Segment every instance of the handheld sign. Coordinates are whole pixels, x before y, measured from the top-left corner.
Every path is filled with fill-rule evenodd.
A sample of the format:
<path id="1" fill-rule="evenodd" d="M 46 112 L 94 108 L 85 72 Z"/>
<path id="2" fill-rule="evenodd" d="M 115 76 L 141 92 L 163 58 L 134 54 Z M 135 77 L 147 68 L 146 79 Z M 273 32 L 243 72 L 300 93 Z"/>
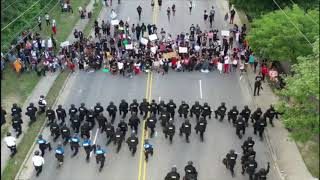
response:
<path id="1" fill-rule="evenodd" d="M 179 53 L 187 53 L 188 51 L 187 47 L 179 47 Z"/>
<path id="2" fill-rule="evenodd" d="M 157 39 L 157 35 L 155 34 L 151 34 L 153 35 L 149 35 L 149 40 L 152 41 L 156 40 Z"/>
<path id="3" fill-rule="evenodd" d="M 224 30 L 222 30 L 221 33 L 222 36 L 229 36 L 230 31 Z"/>
<path id="4" fill-rule="evenodd" d="M 70 45 L 70 42 L 68 41 L 64 41 L 66 42 L 62 42 L 60 45 L 60 47 L 65 47 Z"/>
<path id="5" fill-rule="evenodd" d="M 133 49 L 133 45 L 131 44 L 126 44 L 125 47 L 126 50 L 132 50 Z"/>
<path id="6" fill-rule="evenodd" d="M 150 48 L 152 53 L 155 54 L 156 54 L 157 46 L 152 47 Z"/>
<path id="7" fill-rule="evenodd" d="M 140 41 L 143 45 L 147 45 L 148 43 L 148 39 L 141 37 Z"/>
<path id="8" fill-rule="evenodd" d="M 111 24 L 114 26 L 119 24 L 119 20 L 115 19 L 116 20 L 111 20 Z"/>

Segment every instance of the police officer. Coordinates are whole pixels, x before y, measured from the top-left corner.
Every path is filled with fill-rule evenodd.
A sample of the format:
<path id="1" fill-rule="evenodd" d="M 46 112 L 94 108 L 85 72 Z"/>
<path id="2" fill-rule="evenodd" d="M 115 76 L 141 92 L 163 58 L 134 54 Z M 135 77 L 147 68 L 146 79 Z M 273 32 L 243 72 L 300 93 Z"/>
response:
<path id="1" fill-rule="evenodd" d="M 140 120 L 136 113 L 133 113 L 129 119 L 129 123 L 128 123 L 131 129 L 132 130 L 134 130 L 137 134 L 138 130 L 138 125 L 140 124 Z"/>
<path id="2" fill-rule="evenodd" d="M 139 15 L 139 22 L 141 19 L 141 15 L 142 9 L 140 5 L 137 7 L 138 17 Z"/>
<path id="3" fill-rule="evenodd" d="M 108 114 L 109 112 L 109 118 L 111 115 L 111 123 L 114 123 L 116 115 L 117 109 L 117 108 L 112 101 L 111 101 L 107 108 Z"/>
<path id="4" fill-rule="evenodd" d="M 209 103 L 205 102 L 203 107 L 202 108 L 202 115 L 206 120 L 206 118 L 208 115 L 210 120 L 211 118 L 212 111 L 211 108 L 208 104 Z"/>
<path id="5" fill-rule="evenodd" d="M 90 139 L 86 136 L 84 136 L 84 141 L 83 139 L 82 145 L 86 153 L 86 161 L 89 162 L 90 155 L 91 151 L 95 149 L 95 145 L 93 145 Z"/>
<path id="6" fill-rule="evenodd" d="M 262 90 L 263 89 L 261 85 L 262 85 L 261 82 L 261 80 L 260 79 L 256 79 L 254 85 L 254 95 L 255 97 L 257 93 L 257 97 L 258 95 L 259 97 L 260 89 Z"/>
<path id="7" fill-rule="evenodd" d="M 200 119 L 197 123 L 195 127 L 196 133 L 197 135 L 199 131 L 200 133 L 200 138 L 203 143 L 204 137 L 204 133 L 206 129 L 207 124 L 207 120 L 203 117 L 200 117 Z"/>
<path id="8" fill-rule="evenodd" d="M 63 123 L 61 129 L 61 133 L 63 141 L 64 139 L 63 145 L 66 145 L 69 140 L 71 136 L 70 129 L 65 125 L 67 124 Z"/>
<path id="9" fill-rule="evenodd" d="M 39 148 L 41 152 L 41 156 L 43 157 L 45 153 L 45 150 L 48 148 L 50 152 L 52 150 L 51 145 L 51 143 L 47 141 L 44 139 L 43 139 L 42 135 L 39 135 L 37 142 L 39 144 Z"/>
<path id="10" fill-rule="evenodd" d="M 71 116 L 75 115 L 78 111 L 78 110 L 73 103 L 72 105 L 71 103 L 71 106 L 69 110 L 69 116 Z"/>
<path id="11" fill-rule="evenodd" d="M 235 123 L 236 125 L 236 133 L 238 136 L 240 140 L 242 137 L 245 133 L 245 127 L 246 129 L 244 118 L 240 115 L 237 119 Z M 242 134 L 239 133 L 242 131 Z"/>
<path id="12" fill-rule="evenodd" d="M 225 163 L 227 170 L 228 168 L 231 172 L 232 177 L 234 177 L 234 167 L 236 163 L 237 155 L 234 150 L 230 150 L 230 151 L 226 156 L 226 165 Z"/>
<path id="13" fill-rule="evenodd" d="M 186 119 L 185 122 L 183 122 L 180 128 L 180 136 L 184 135 L 182 134 L 184 133 L 186 137 L 186 142 L 189 143 L 189 137 L 191 133 L 191 125 L 188 119 Z"/>
<path id="14" fill-rule="evenodd" d="M 59 142 L 55 150 L 55 156 L 58 161 L 59 165 L 58 163 L 59 168 L 63 163 L 64 161 L 64 149 L 61 143 Z"/>
<path id="15" fill-rule="evenodd" d="M 94 117 L 96 117 L 101 113 L 105 110 L 104 109 L 99 102 L 95 104 L 97 105 L 95 106 L 94 107 Z"/>
<path id="16" fill-rule="evenodd" d="M 166 107 L 164 107 L 160 115 L 159 119 L 161 123 L 161 126 L 164 127 L 166 126 L 169 121 L 170 117 L 170 113 L 168 112 Z"/>
<path id="17" fill-rule="evenodd" d="M 122 121 L 121 119 L 119 123 L 118 124 L 118 128 L 120 128 L 120 129 L 123 134 L 123 136 L 125 136 L 128 129 L 127 123 L 122 119 Z"/>
<path id="18" fill-rule="evenodd" d="M 145 130 L 147 130 L 147 128 L 150 128 L 151 131 L 150 136 L 152 138 L 154 134 L 155 130 L 153 129 L 155 129 L 157 120 L 155 116 L 150 116 L 147 120 L 145 124 Z"/>
<path id="19" fill-rule="evenodd" d="M 153 145 L 149 143 L 149 140 L 147 139 L 145 139 L 144 145 L 143 148 L 144 146 L 145 161 L 148 162 L 148 159 L 150 153 L 153 157 Z"/>
<path id="20" fill-rule="evenodd" d="M 143 102 L 140 103 L 139 107 L 140 113 L 140 115 L 144 115 L 143 118 L 144 119 L 146 119 L 149 105 L 149 102 L 148 104 L 146 97 L 145 99 L 144 97 Z"/>
<path id="21" fill-rule="evenodd" d="M 180 105 L 178 110 L 179 116 L 180 117 L 182 117 L 182 113 L 183 114 L 185 119 L 186 119 L 189 111 L 189 106 L 186 102 L 185 104 L 185 101 L 182 101 L 181 105 Z"/>
<path id="22" fill-rule="evenodd" d="M 256 110 L 256 111 L 253 112 L 251 116 L 251 121 L 253 124 L 255 120 L 256 121 L 259 120 L 262 114 L 261 108 L 259 106 Z"/>
<path id="23" fill-rule="evenodd" d="M 250 117 L 251 113 L 251 110 L 247 107 L 249 106 L 245 105 L 244 108 L 240 113 L 241 116 L 245 119 L 245 123 L 248 128 L 248 121 Z"/>
<path id="24" fill-rule="evenodd" d="M 252 139 L 252 137 L 248 137 L 246 141 L 245 140 L 242 146 L 241 146 L 243 150 L 243 154 L 245 154 L 245 153 L 249 148 L 253 148 L 253 147 L 255 143 Z"/>
<path id="25" fill-rule="evenodd" d="M 14 128 L 17 133 L 16 138 L 18 138 L 22 133 L 22 127 L 21 125 L 23 122 L 21 118 L 22 117 L 17 114 L 14 114 L 12 120 L 12 124 L 13 130 Z"/>
<path id="26" fill-rule="evenodd" d="M 86 120 L 89 124 L 90 122 L 90 131 L 95 125 L 95 113 L 92 107 L 88 112 L 87 115 Z"/>
<path id="27" fill-rule="evenodd" d="M 170 114 L 170 116 L 173 120 L 174 118 L 175 113 L 176 105 L 173 101 L 174 100 L 170 99 L 168 104 L 166 105 L 167 109 Z"/>
<path id="28" fill-rule="evenodd" d="M 38 108 L 34 107 L 34 103 L 30 103 L 28 107 L 26 108 L 27 112 L 25 113 L 28 117 L 29 116 L 30 119 L 29 126 L 34 122 L 36 121 L 36 115 L 37 109 Z"/>
<path id="29" fill-rule="evenodd" d="M 82 139 L 84 136 L 88 136 L 86 137 L 90 138 L 90 132 L 91 128 L 88 122 L 86 122 L 81 126 L 80 130 Z"/>
<path id="30" fill-rule="evenodd" d="M 96 161 L 98 165 L 100 163 L 99 171 L 100 173 L 103 167 L 104 167 L 105 157 L 105 152 L 106 154 L 105 150 L 102 149 L 100 145 L 97 145 L 96 148 L 95 152 L 96 156 Z"/>
<path id="31" fill-rule="evenodd" d="M 47 117 L 49 121 L 47 125 L 48 127 L 56 118 L 55 111 L 50 107 L 49 107 L 46 112 L 46 117 Z"/>
<path id="32" fill-rule="evenodd" d="M 53 141 L 56 142 L 56 141 L 59 137 L 61 133 L 60 130 L 60 128 L 56 121 L 55 121 L 51 123 L 50 126 L 51 136 L 54 136 Z"/>
<path id="33" fill-rule="evenodd" d="M 108 140 L 106 144 L 106 145 L 110 144 L 110 143 L 114 138 L 115 134 L 115 130 L 113 124 L 112 126 L 111 122 L 107 122 L 106 127 L 106 135 Z"/>
<path id="34" fill-rule="evenodd" d="M 196 169 L 193 165 L 193 162 L 192 161 L 188 161 L 188 164 L 186 165 L 184 169 L 185 171 L 185 180 L 197 180 L 197 177 L 198 173 Z"/>
<path id="35" fill-rule="evenodd" d="M 272 127 L 274 127 L 273 120 L 275 116 L 277 120 L 278 118 L 278 114 L 274 108 L 274 106 L 272 105 L 270 105 L 270 108 L 266 110 L 265 115 L 264 113 L 264 117 L 269 119 L 269 123 L 270 123 Z"/>
<path id="36" fill-rule="evenodd" d="M 70 146 L 72 151 L 74 151 L 74 152 L 71 157 L 75 157 L 73 156 L 77 155 L 79 147 L 80 147 L 80 140 L 76 133 L 75 132 L 74 136 L 71 137 L 70 142 Z"/>
<path id="37" fill-rule="evenodd" d="M 117 146 L 117 153 L 119 152 L 122 144 L 122 142 L 124 139 L 125 135 L 119 126 L 116 130 L 114 140 L 114 144 L 118 145 Z"/>
<path id="38" fill-rule="evenodd" d="M 173 120 L 171 119 L 164 129 L 163 131 L 165 135 L 166 140 L 169 135 L 170 144 L 172 144 L 173 137 L 175 133 L 175 125 L 173 124 Z"/>
<path id="39" fill-rule="evenodd" d="M 75 114 L 70 117 L 71 125 L 73 129 L 73 130 L 75 133 L 79 133 L 79 131 L 81 123 L 78 115 L 76 114 Z"/>
<path id="40" fill-rule="evenodd" d="M 153 99 L 150 104 L 150 108 L 149 109 L 150 113 L 156 117 L 158 109 L 158 106 L 155 100 Z"/>
<path id="41" fill-rule="evenodd" d="M 158 114 L 163 113 L 161 112 L 165 109 L 163 108 L 167 108 L 167 106 L 163 100 L 162 99 L 158 105 Z"/>
<path id="42" fill-rule="evenodd" d="M 128 103 L 123 99 L 122 99 L 120 104 L 119 105 L 119 114 L 122 115 L 122 119 L 124 119 L 126 116 L 128 112 Z"/>
<path id="43" fill-rule="evenodd" d="M 41 95 L 39 101 L 38 100 L 39 110 L 40 110 L 39 113 L 41 114 L 45 112 L 46 107 L 47 103 L 46 100 L 45 100 L 43 95 Z"/>
<path id="44" fill-rule="evenodd" d="M 247 161 L 246 160 L 242 166 L 242 175 L 243 173 L 243 176 L 246 171 L 249 176 L 249 180 L 253 180 L 255 171 L 257 167 L 257 162 L 251 157 L 249 157 Z"/>
<path id="45" fill-rule="evenodd" d="M 254 159 L 255 159 L 256 153 L 251 146 L 250 148 L 249 148 L 246 150 L 241 158 L 241 162 L 243 166 L 244 164 L 250 157 Z"/>
<path id="46" fill-rule="evenodd" d="M 138 111 L 139 104 L 138 104 L 136 99 L 134 99 L 132 103 L 130 105 L 130 111 L 132 115 L 134 111 L 137 115 Z"/>
<path id="47" fill-rule="evenodd" d="M 202 107 L 199 103 L 199 101 L 196 101 L 194 105 L 192 105 L 190 112 L 190 117 L 193 117 L 193 114 L 195 114 L 197 122 L 198 120 L 199 122 L 199 118 L 200 116 L 202 111 Z"/>
<path id="48" fill-rule="evenodd" d="M 270 167 L 270 163 L 268 162 L 267 170 L 263 168 L 261 168 L 256 174 L 255 172 L 255 176 L 254 179 L 257 180 L 267 180 L 267 174 L 269 173 Z"/>
<path id="49" fill-rule="evenodd" d="M 257 130 L 258 131 L 260 139 L 262 140 L 263 138 L 263 134 L 264 130 L 267 125 L 266 120 L 264 117 L 260 117 L 260 119 L 256 121 L 255 120 L 254 127 L 254 134 L 257 134 Z"/>
<path id="50" fill-rule="evenodd" d="M 15 103 L 14 103 L 11 109 L 11 114 L 13 117 L 16 113 L 20 118 L 21 116 L 22 111 L 20 107 L 17 107 L 19 106 Z"/>
<path id="51" fill-rule="evenodd" d="M 138 141 L 139 143 L 137 136 L 136 138 L 135 133 L 132 133 L 130 137 L 128 137 L 126 142 L 127 142 L 129 148 L 129 152 L 130 151 L 132 152 L 132 156 L 134 156 L 137 149 Z"/>
<path id="52" fill-rule="evenodd" d="M 215 117 L 217 120 L 219 114 L 220 118 L 219 120 L 222 121 L 224 118 L 227 108 L 226 109 L 225 104 L 223 101 L 221 104 L 217 109 L 218 110 L 213 111 L 215 112 Z"/>
<path id="53" fill-rule="evenodd" d="M 102 114 L 104 113 L 100 113 L 97 117 L 97 119 L 101 134 L 103 131 L 105 131 L 107 120 L 107 118 Z"/>
<path id="54" fill-rule="evenodd" d="M 179 180 L 180 179 L 180 175 L 177 171 L 177 169 L 175 166 L 171 168 L 173 169 L 166 175 L 165 180 Z"/>
<path id="55" fill-rule="evenodd" d="M 66 123 L 65 122 L 65 118 L 67 115 L 65 109 L 62 108 L 62 105 L 58 105 L 58 109 L 57 107 L 56 112 L 58 120 L 61 120 L 60 124 Z"/>
<path id="56" fill-rule="evenodd" d="M 79 118 L 81 122 L 83 121 L 86 116 L 88 112 L 87 108 L 85 107 L 85 103 L 81 103 L 80 107 L 78 108 L 79 114 Z"/>
<path id="57" fill-rule="evenodd" d="M 228 112 L 228 121 L 230 124 L 230 119 L 232 119 L 232 123 L 235 127 L 235 122 L 239 113 L 239 111 L 238 111 L 236 106 L 231 107 L 233 108 Z"/>

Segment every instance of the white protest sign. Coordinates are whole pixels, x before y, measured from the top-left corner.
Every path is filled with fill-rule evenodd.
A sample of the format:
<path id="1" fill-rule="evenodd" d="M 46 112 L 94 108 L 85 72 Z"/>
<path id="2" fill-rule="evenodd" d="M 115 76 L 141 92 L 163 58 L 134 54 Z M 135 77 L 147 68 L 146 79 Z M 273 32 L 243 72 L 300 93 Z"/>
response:
<path id="1" fill-rule="evenodd" d="M 197 45 L 194 47 L 197 52 L 200 50 L 200 46 Z"/>
<path id="2" fill-rule="evenodd" d="M 60 47 L 65 47 L 70 45 L 70 42 L 68 41 L 64 41 L 66 42 L 62 42 L 60 45 Z"/>
<path id="3" fill-rule="evenodd" d="M 187 53 L 188 51 L 187 47 L 179 47 L 179 53 Z"/>
<path id="4" fill-rule="evenodd" d="M 221 33 L 222 36 L 229 36 L 230 31 L 224 30 L 222 30 Z"/>
<path id="5" fill-rule="evenodd" d="M 155 34 L 151 34 L 153 35 L 149 35 L 149 40 L 152 41 L 157 39 L 157 35 Z"/>
<path id="6" fill-rule="evenodd" d="M 119 20 L 115 19 L 117 20 L 111 20 L 111 24 L 114 25 L 118 25 L 119 24 Z"/>
<path id="7" fill-rule="evenodd" d="M 133 48 L 133 44 L 126 44 L 125 47 L 126 50 L 132 50 Z"/>
<path id="8" fill-rule="evenodd" d="M 149 44 L 148 43 L 148 39 L 142 37 L 140 40 L 141 43 L 145 45 Z"/>
<path id="9" fill-rule="evenodd" d="M 157 46 L 152 47 L 150 48 L 152 53 L 155 54 L 156 54 Z"/>

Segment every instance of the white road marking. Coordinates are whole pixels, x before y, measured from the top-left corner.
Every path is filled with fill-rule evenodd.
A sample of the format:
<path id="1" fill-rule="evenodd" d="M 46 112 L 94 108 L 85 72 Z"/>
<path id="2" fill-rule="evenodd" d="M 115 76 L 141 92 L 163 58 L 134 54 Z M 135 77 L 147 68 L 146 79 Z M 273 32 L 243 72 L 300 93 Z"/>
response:
<path id="1" fill-rule="evenodd" d="M 94 139 L 92 144 L 95 144 L 99 130 L 99 128 L 97 128 Z M 92 154 L 92 150 L 90 153 L 90 158 Z"/>
<path id="2" fill-rule="evenodd" d="M 203 81 L 199 80 L 200 94 L 200 98 L 202 99 L 203 98 L 202 93 L 202 82 Z"/>
<path id="3" fill-rule="evenodd" d="M 161 97 L 159 95 L 159 103 L 161 101 Z"/>

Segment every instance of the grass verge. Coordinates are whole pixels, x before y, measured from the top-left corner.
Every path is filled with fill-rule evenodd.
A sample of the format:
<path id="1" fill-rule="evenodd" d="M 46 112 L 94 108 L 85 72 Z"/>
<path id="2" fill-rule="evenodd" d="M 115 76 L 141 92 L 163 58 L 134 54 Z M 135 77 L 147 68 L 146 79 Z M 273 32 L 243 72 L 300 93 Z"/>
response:
<path id="1" fill-rule="evenodd" d="M 103 5 L 102 1 L 99 0 L 96 4 L 95 3 L 92 11 L 92 16 L 88 23 L 83 32 L 85 37 L 88 37 L 94 25 L 94 22 L 98 17 L 103 7 Z"/>
<path id="2" fill-rule="evenodd" d="M 18 151 L 16 155 L 8 161 L 6 167 L 3 172 L 1 176 L 1 179 L 9 180 L 13 180 L 18 172 L 33 143 L 41 128 L 45 122 L 46 119 L 44 114 L 37 116 L 37 121 L 32 125 L 24 135 L 22 139 L 22 141 L 17 148 Z M 68 71 L 64 71 L 59 74 L 53 85 L 49 91 L 46 97 L 47 102 L 48 106 L 52 106 L 59 94 L 59 93 L 63 86 L 65 81 L 67 78 L 70 72 Z"/>
<path id="3" fill-rule="evenodd" d="M 297 143 L 297 145 L 299 149 L 303 159 L 309 171 L 312 175 L 313 177 L 318 178 L 319 178 L 319 141 L 319 137 L 317 137 L 312 140 L 302 144 L 303 143 Z"/>

